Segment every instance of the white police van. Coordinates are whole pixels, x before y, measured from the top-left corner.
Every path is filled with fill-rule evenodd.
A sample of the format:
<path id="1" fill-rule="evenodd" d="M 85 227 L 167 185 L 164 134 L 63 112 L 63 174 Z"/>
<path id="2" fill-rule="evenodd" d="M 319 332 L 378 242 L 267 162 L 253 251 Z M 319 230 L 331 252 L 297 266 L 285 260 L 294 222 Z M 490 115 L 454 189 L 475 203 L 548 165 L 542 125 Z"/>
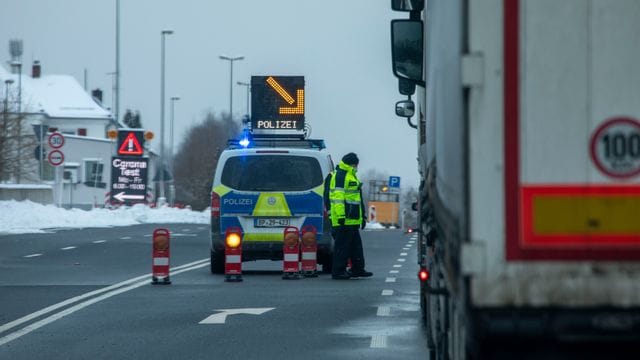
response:
<path id="1" fill-rule="evenodd" d="M 317 229 L 318 263 L 323 264 L 323 272 L 331 272 L 333 249 L 333 241 L 330 234 L 331 224 L 324 209 L 323 194 L 323 180 L 334 166 L 322 140 L 295 138 L 265 137 L 245 138 L 241 141 L 229 141 L 228 147 L 221 153 L 214 175 L 211 196 L 211 273 L 224 273 L 224 242 L 227 229 L 238 228 L 242 230 L 242 261 L 261 260 L 282 260 L 283 233 L 286 226 L 294 226 L 299 229 L 307 225 L 312 225 Z"/>

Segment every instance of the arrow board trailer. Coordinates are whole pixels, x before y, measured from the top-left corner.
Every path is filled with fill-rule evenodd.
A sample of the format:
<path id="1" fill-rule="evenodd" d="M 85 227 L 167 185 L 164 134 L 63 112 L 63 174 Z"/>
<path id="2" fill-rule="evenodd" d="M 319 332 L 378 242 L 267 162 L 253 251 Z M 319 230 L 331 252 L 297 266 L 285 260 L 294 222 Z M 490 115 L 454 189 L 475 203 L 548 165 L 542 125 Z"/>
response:
<path id="1" fill-rule="evenodd" d="M 149 158 L 113 157 L 111 163 L 111 188 L 110 203 L 116 205 L 131 205 L 141 203 L 146 203 L 146 198 L 148 178 L 148 168 Z"/>
<path id="2" fill-rule="evenodd" d="M 303 76 L 251 76 L 251 132 L 256 135 L 277 134 L 281 136 L 304 135 L 305 123 L 305 82 Z"/>
<path id="3" fill-rule="evenodd" d="M 420 227 L 419 265 L 431 275 L 420 284 L 422 308 L 430 347 L 439 359 L 463 359 L 478 355 L 488 340 L 511 336 L 523 339 L 627 339 L 640 336 L 640 100 L 640 47 L 632 46 L 640 32 L 640 1 L 536 1 L 514 0 L 490 1 L 434 0 L 405 20 L 394 20 L 392 27 L 394 73 L 416 85 L 420 181 L 419 214 Z M 421 2 L 408 0 L 396 5 Z"/>

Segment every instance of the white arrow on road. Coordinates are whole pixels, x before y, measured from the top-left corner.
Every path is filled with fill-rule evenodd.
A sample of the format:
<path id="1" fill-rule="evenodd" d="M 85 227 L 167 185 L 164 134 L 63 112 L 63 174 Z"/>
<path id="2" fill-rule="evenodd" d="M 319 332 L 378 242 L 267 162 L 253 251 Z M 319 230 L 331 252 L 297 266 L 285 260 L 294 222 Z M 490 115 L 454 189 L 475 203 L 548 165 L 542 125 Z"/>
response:
<path id="1" fill-rule="evenodd" d="M 126 201 L 125 200 L 125 199 L 140 200 L 144 199 L 144 195 L 125 195 L 125 192 L 121 192 L 115 195 L 114 194 L 114 198 L 122 202 Z"/>
<path id="2" fill-rule="evenodd" d="M 215 310 L 221 312 L 211 315 L 198 323 L 200 324 L 224 324 L 228 315 L 246 314 L 255 315 L 260 315 L 276 308 L 247 308 L 243 309 L 219 309 Z"/>

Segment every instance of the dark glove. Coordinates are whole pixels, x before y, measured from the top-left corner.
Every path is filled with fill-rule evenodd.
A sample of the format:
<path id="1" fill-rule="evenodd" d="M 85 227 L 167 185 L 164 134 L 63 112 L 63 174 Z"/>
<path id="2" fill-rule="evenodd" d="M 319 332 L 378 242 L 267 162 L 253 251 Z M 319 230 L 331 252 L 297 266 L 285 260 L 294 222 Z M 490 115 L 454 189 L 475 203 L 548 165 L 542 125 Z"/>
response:
<path id="1" fill-rule="evenodd" d="M 340 218 L 339 220 L 338 218 L 338 223 L 340 226 L 344 226 L 345 224 L 345 220 L 344 218 Z"/>
<path id="2" fill-rule="evenodd" d="M 361 224 L 361 229 L 365 229 L 367 221 L 365 221 L 367 220 L 363 218 Z"/>

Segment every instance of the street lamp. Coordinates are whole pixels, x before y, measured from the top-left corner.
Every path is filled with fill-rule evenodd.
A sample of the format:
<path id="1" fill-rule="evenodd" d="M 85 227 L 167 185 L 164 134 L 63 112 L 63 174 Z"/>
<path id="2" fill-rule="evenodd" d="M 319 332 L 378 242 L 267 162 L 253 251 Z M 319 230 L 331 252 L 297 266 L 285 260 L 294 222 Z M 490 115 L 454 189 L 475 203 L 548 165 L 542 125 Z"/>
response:
<path id="1" fill-rule="evenodd" d="M 238 80 L 237 85 L 244 86 L 246 87 L 247 93 L 246 113 L 247 116 L 249 116 L 250 93 L 251 85 L 250 83 L 247 83 L 239 81 Z"/>
<path id="2" fill-rule="evenodd" d="M 175 180 L 174 159 L 175 155 L 174 146 L 174 117 L 175 101 L 180 100 L 180 97 L 174 96 L 170 98 L 171 102 L 170 133 L 170 147 L 171 151 L 170 156 L 170 168 L 173 180 L 173 182 L 169 185 L 170 193 L 170 205 L 172 208 L 175 204 Z"/>
<path id="3" fill-rule="evenodd" d="M 233 62 L 236 61 L 243 60 L 245 56 L 229 57 L 222 55 L 221 55 L 218 57 L 222 60 L 226 60 L 230 61 L 230 97 L 229 114 L 231 119 L 233 119 L 232 113 L 233 97 L 233 91 L 232 87 L 233 81 Z"/>
<path id="4" fill-rule="evenodd" d="M 173 34 L 173 30 L 169 29 L 165 29 L 161 31 L 161 116 L 160 123 L 161 121 L 160 140 L 160 164 L 159 168 L 160 172 L 160 196 L 158 200 L 159 205 L 161 205 L 166 201 L 165 192 L 165 172 L 164 165 L 165 161 L 164 156 L 164 126 L 165 104 L 165 41 L 166 35 L 170 35 Z"/>

